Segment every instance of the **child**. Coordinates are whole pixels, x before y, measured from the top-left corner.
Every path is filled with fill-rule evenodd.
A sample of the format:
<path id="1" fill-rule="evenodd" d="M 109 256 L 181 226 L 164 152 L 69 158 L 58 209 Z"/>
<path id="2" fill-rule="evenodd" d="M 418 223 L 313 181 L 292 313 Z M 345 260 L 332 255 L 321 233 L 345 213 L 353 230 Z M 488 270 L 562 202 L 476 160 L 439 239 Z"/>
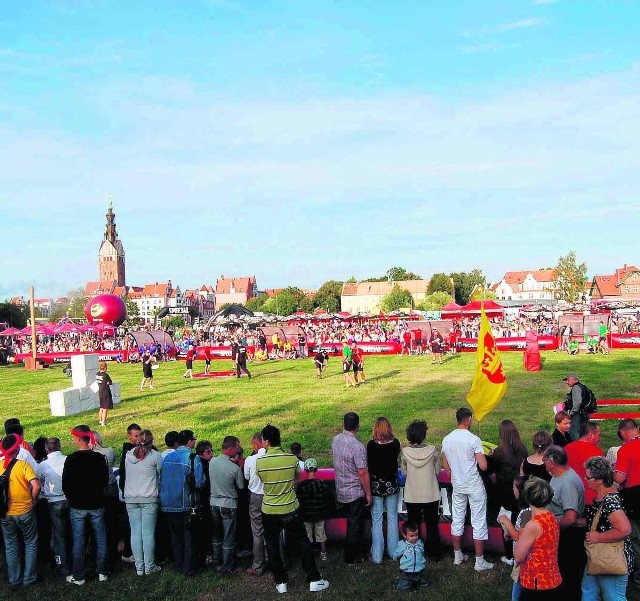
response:
<path id="1" fill-rule="evenodd" d="M 326 483 L 316 478 L 317 462 L 315 458 L 309 458 L 304 463 L 304 468 L 308 478 L 298 484 L 296 492 L 300 506 L 300 512 L 305 524 L 308 538 L 312 542 L 315 533 L 315 539 L 320 547 L 320 558 L 323 562 L 327 560 L 326 546 L 325 519 L 327 508 L 328 489 Z"/>
<path id="2" fill-rule="evenodd" d="M 113 401 L 111 388 L 112 380 L 107 372 L 107 365 L 105 361 L 99 361 L 99 370 L 96 376 L 96 381 L 98 385 L 99 407 L 99 425 L 103 427 L 106 423 L 108 410 L 113 408 Z"/>
<path id="3" fill-rule="evenodd" d="M 403 525 L 402 530 L 404 539 L 399 542 L 393 554 L 393 559 L 400 559 L 400 574 L 396 581 L 395 590 L 406 591 L 417 590 L 428 587 L 430 583 L 425 567 L 426 563 L 423 543 L 419 536 L 418 526 L 414 522 L 406 521 Z"/>
<path id="4" fill-rule="evenodd" d="M 519 532 L 527 523 L 531 518 L 531 510 L 524 501 L 524 485 L 528 479 L 529 475 L 523 475 L 515 478 L 513 483 L 514 495 L 518 502 L 520 510 L 514 526 L 509 518 L 505 515 L 500 515 L 497 520 L 503 527 L 506 533 L 513 541 L 514 549 L 519 537 Z M 521 587 L 519 581 L 519 565 L 515 563 L 512 573 L 513 584 L 512 593 L 512 601 L 519 601 Z"/>

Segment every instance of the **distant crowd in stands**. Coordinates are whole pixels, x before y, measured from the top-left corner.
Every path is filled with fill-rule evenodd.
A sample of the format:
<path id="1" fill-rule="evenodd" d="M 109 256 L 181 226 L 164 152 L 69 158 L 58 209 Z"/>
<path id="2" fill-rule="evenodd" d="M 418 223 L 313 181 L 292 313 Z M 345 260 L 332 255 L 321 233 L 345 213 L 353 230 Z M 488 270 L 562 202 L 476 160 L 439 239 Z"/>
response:
<path id="1" fill-rule="evenodd" d="M 400 443 L 388 418 L 377 418 L 366 446 L 359 439 L 360 419 L 353 411 L 343 416 L 343 429 L 331 442 L 334 480 L 319 472 L 314 457 L 303 458 L 301 445 L 293 442 L 286 451 L 278 428 L 269 424 L 250 438 L 251 453 L 246 458 L 239 438 L 230 434 L 224 437 L 218 454 L 209 440 L 198 440 L 193 430 L 170 431 L 164 436 L 165 450 L 158 452 L 153 433 L 134 423 L 129 426 L 117 469 L 114 449 L 104 447 L 100 433 L 81 423 L 69 433 L 77 452 L 64 457 L 58 437 L 39 437 L 32 446 L 24 441 L 24 429 L 16 417 L 5 421 L 5 436 L 0 443 L 0 475 L 9 469 L 9 510 L 0 522 L 4 538 L 10 589 L 35 586 L 47 563 L 71 585 L 84 586 L 86 579 L 86 528 L 92 528 L 97 581 L 107 581 L 115 564 L 130 563 L 139 577 L 158 575 L 166 561 L 173 561 L 173 570 L 189 577 L 206 568 L 222 574 L 238 573 L 244 557 L 252 562 L 242 570 L 256 578 L 270 570 L 278 593 L 288 592 L 288 566 L 295 555 L 300 558 L 311 593 L 330 586 L 317 567 L 327 559 L 325 519 L 340 516 L 347 518 L 343 560 L 349 565 L 361 561 L 364 548 L 363 521 L 371 515 L 371 541 L 366 550 L 372 563 L 382 563 L 385 555 L 400 562 L 395 588 L 411 591 L 430 586 L 429 573 L 444 556 L 438 528 L 442 495 L 439 480 L 441 465 L 450 479 L 451 531 L 455 566 L 469 560 L 461 546 L 467 512 L 470 508 L 476 572 L 491 571 L 495 566 L 483 556 L 489 524 L 497 522 L 504 528 L 504 552 L 500 562 L 513 569 L 513 599 L 624 599 L 627 585 L 640 586 L 640 432 L 634 419 L 621 420 L 617 431 L 622 444 L 605 454 L 599 447 L 600 425 L 589 420 L 583 388 L 575 374 L 565 379 L 570 389 L 552 435 L 542 430 L 533 436 L 533 452 L 529 455 L 513 420 L 500 423 L 498 447 L 487 454 L 480 439 L 471 433 L 472 413 L 464 407 L 456 412 L 457 427 L 442 440 L 441 451 L 427 440 L 427 422 L 418 419 L 406 427 L 406 445 Z M 585 544 L 623 541 L 625 573 L 592 575 L 586 569 Z M 407 520 L 399 527 L 399 505 L 402 494 Z M 289 554 L 289 563 L 282 557 L 281 532 L 286 531 L 284 551 Z"/>

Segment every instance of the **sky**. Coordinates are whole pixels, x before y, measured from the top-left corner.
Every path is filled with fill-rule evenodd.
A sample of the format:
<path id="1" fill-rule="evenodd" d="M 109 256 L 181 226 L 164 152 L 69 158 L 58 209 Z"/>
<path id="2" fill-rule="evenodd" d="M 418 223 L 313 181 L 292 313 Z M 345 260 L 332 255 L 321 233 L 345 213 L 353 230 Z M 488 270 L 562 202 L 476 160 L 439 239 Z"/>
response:
<path id="1" fill-rule="evenodd" d="M 102 239 L 110 194 L 127 259 L 127 285 L 170 280 L 184 289 L 214 283 L 218 277 L 255 275 L 260 289 L 293 285 L 314 290 L 327 280 L 378 276 L 397 265 L 428 278 L 432 273 L 482 269 L 489 281 L 499 280 L 506 271 L 554 266 L 560 256 L 573 249 L 592 275 L 640 262 L 638 235 L 640 152 L 640 46 L 637 42 L 640 5 L 636 0 L 452 0 L 166 0 L 160 1 L 4 0 L 0 11 L 0 298 L 26 294 L 32 284 L 38 297 L 61 295 L 98 277 L 97 252 Z"/>

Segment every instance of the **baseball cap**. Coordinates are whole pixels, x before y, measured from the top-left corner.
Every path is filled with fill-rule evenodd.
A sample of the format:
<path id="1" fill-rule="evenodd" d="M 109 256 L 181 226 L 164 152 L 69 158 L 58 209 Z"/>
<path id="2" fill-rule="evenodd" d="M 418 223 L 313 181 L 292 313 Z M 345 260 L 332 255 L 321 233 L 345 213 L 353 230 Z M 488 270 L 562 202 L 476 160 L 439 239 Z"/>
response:
<path id="1" fill-rule="evenodd" d="M 576 374 L 572 373 L 570 373 L 562 380 L 565 381 L 565 382 L 570 379 L 574 379 L 579 380 L 578 376 Z"/>
<path id="2" fill-rule="evenodd" d="M 317 469 L 317 460 L 314 458 L 309 458 L 304 461 L 304 465 L 305 471 L 316 471 Z"/>

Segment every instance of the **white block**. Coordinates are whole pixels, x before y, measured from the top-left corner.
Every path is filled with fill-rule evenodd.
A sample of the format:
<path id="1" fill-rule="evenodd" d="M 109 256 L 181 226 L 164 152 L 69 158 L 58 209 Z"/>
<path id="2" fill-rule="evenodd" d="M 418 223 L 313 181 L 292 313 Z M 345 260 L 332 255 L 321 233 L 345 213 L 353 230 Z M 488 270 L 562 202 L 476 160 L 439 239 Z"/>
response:
<path id="1" fill-rule="evenodd" d="M 118 382 L 112 382 L 114 383 L 110 386 L 114 405 L 120 403 L 121 401 L 121 384 Z"/>
<path id="2" fill-rule="evenodd" d="M 81 355 L 74 355 L 71 357 L 72 381 L 74 387 L 79 388 L 88 386 L 94 382 L 98 369 L 98 354 L 83 354 Z"/>
<path id="3" fill-rule="evenodd" d="M 49 396 L 51 412 L 53 416 L 62 416 L 74 414 L 73 408 L 79 405 L 80 399 L 79 389 L 75 388 L 69 388 L 61 390 L 49 392 Z"/>
<path id="4" fill-rule="evenodd" d="M 80 396 L 77 407 L 79 409 L 75 412 L 80 412 L 98 409 L 99 407 L 99 402 L 98 395 L 94 393 L 92 389 L 88 387 L 83 387 L 79 389 Z"/>

